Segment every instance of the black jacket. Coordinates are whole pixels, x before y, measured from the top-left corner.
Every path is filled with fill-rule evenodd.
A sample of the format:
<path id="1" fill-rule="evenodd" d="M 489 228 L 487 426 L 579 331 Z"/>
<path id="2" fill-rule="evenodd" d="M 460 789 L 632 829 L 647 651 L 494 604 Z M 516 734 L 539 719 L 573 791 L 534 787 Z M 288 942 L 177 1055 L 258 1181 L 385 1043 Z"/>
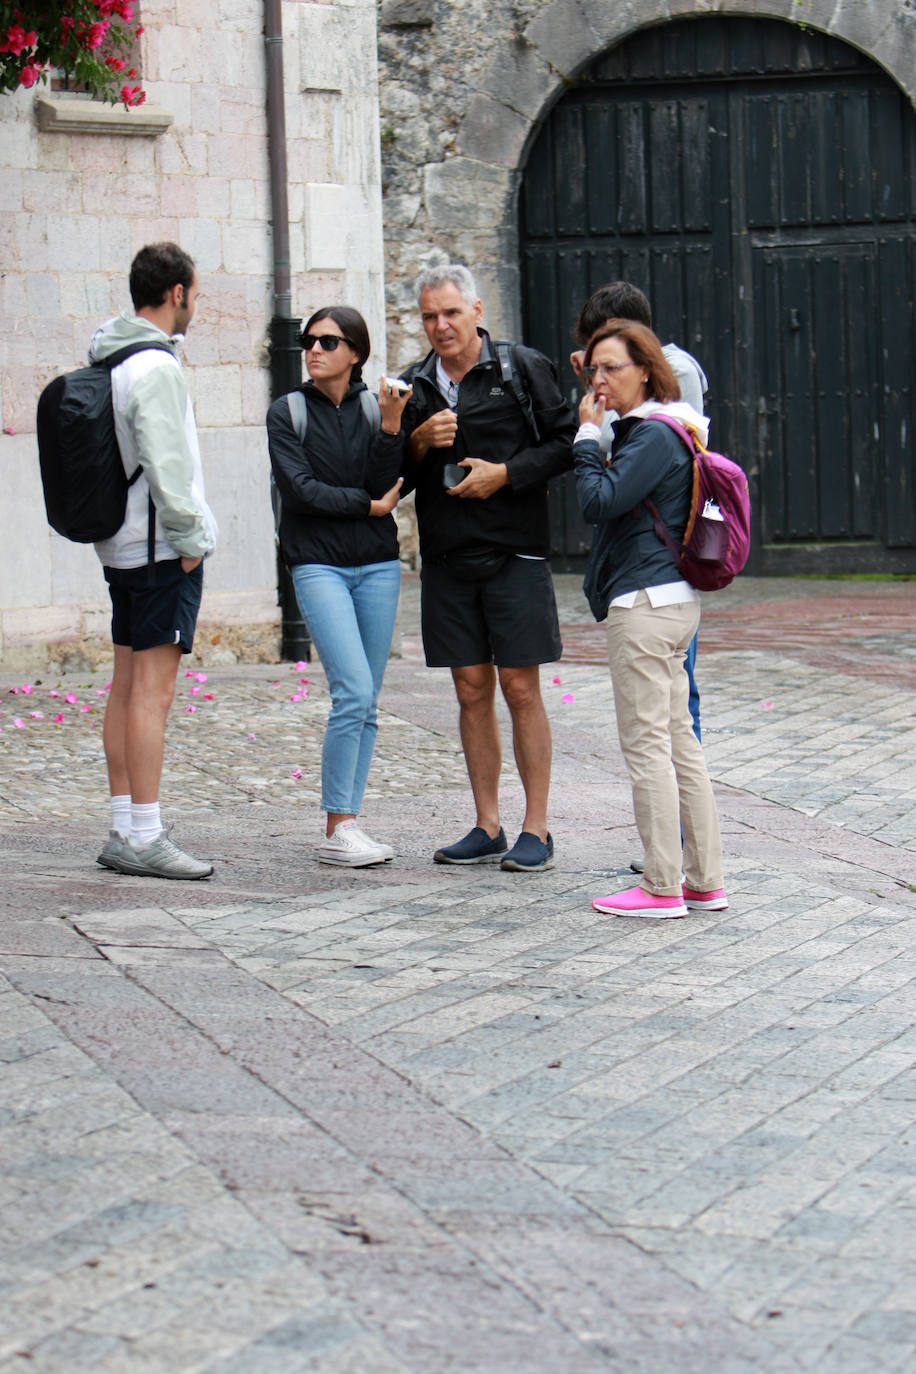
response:
<path id="1" fill-rule="evenodd" d="M 338 407 L 309 381 L 301 388 L 306 398 L 308 417 L 304 447 L 295 433 L 286 397 L 277 399 L 266 414 L 270 460 L 282 503 L 279 535 L 282 554 L 289 564 L 316 563 L 338 566 L 357 566 L 396 559 L 399 551 L 394 516 L 370 517 L 370 500 L 379 498 L 393 486 L 402 469 L 405 444 L 404 432 L 394 437 L 381 431 L 373 435 L 358 395 L 365 384 L 354 383 Z"/>
<path id="2" fill-rule="evenodd" d="M 455 445 L 449 449 L 430 449 L 420 463 L 405 454 L 405 490 L 415 488 L 421 555 L 429 561 L 454 550 L 487 546 L 546 557 L 550 548 L 547 496 L 547 481 L 571 468 L 576 421 L 561 393 L 553 364 L 537 351 L 517 344 L 514 353 L 521 379 L 531 399 L 541 438 L 537 444 L 517 400 L 501 385 L 501 375 L 486 332 L 479 329 L 483 342 L 481 357 L 460 382 L 457 407 L 458 427 Z M 506 464 L 510 483 L 485 500 L 448 496 L 443 486 L 443 467 L 469 456 Z M 436 356 L 434 352 L 402 374 L 413 386 L 413 394 L 405 411 L 404 428 L 408 434 L 435 412 L 448 406 L 436 383 Z"/>
<path id="3" fill-rule="evenodd" d="M 693 460 L 682 440 L 665 424 L 650 419 L 627 418 L 617 421 L 609 468 L 596 440 L 581 440 L 575 444 L 576 484 L 582 519 L 596 526 L 584 584 L 585 595 L 597 620 L 605 620 L 611 599 L 627 592 L 679 581 L 683 575 L 670 551 L 655 533 L 653 518 L 643 501 L 650 496 L 675 540 L 681 540 L 689 513 L 692 490 Z"/>

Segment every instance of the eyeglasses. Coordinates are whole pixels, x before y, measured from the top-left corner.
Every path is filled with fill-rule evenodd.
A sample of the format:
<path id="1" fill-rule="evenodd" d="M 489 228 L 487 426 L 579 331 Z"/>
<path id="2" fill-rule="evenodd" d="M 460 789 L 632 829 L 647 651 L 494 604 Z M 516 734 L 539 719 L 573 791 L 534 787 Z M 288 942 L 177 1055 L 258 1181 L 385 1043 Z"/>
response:
<path id="1" fill-rule="evenodd" d="M 583 371 L 589 383 L 593 383 L 596 377 L 604 376 L 610 379 L 617 373 L 625 368 L 640 365 L 633 360 L 618 364 L 607 364 L 601 363 L 584 367 Z"/>
<path id="2" fill-rule="evenodd" d="M 319 344 L 324 352 L 334 352 L 340 343 L 347 343 L 351 348 L 355 347 L 350 340 L 345 337 L 325 334 L 320 336 L 308 333 L 301 336 L 301 343 L 304 350 L 309 351 Z"/>

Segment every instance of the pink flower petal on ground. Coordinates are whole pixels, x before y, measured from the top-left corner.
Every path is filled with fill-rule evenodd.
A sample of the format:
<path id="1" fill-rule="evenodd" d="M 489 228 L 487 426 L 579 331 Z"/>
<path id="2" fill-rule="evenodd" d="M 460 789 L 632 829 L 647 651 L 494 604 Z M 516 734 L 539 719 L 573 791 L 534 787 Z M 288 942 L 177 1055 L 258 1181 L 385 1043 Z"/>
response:
<path id="1" fill-rule="evenodd" d="M 215 696 L 211 693 L 203 694 L 203 699 L 206 700 L 211 701 L 215 700 Z"/>
<path id="2" fill-rule="evenodd" d="M 291 695 L 287 698 L 293 702 L 297 702 L 303 699 L 301 694 L 297 693 L 296 695 Z"/>
<path id="3" fill-rule="evenodd" d="M 282 684 L 278 681 L 274 681 L 269 684 L 273 687 L 278 687 Z"/>
<path id="4" fill-rule="evenodd" d="M 95 695 L 100 698 L 106 696 L 106 691 L 103 689 L 96 689 Z"/>
<path id="5" fill-rule="evenodd" d="M 310 679 L 305 678 L 300 678 L 300 685 L 311 685 Z"/>
<path id="6" fill-rule="evenodd" d="M 189 678 L 194 676 L 194 670 L 189 669 L 185 671 L 185 678 Z"/>
<path id="7" fill-rule="evenodd" d="M 13 726 L 16 728 L 24 728 L 24 721 L 16 716 L 13 721 Z"/>
<path id="8" fill-rule="evenodd" d="M 248 733 L 247 738 L 248 742 L 254 742 L 256 739 L 256 735 L 253 733 Z"/>
<path id="9" fill-rule="evenodd" d="M 771 700 L 760 703 L 762 709 L 766 710 L 773 709 L 775 703 Z"/>
<path id="10" fill-rule="evenodd" d="M 36 710 L 31 712 L 30 714 L 33 718 L 40 719 L 44 719 L 44 713 Z"/>
<path id="11" fill-rule="evenodd" d="M 71 693 L 67 693 L 65 699 L 67 703 L 72 704 L 76 704 L 78 699 L 75 693 L 69 692 Z"/>
<path id="12" fill-rule="evenodd" d="M 568 704 L 572 703 L 574 700 L 574 694 L 570 693 L 564 693 L 561 699 L 563 703 Z"/>
<path id="13" fill-rule="evenodd" d="M 15 429 L 11 427 L 3 427 L 3 433 L 9 436 L 14 436 L 16 433 Z"/>
<path id="14" fill-rule="evenodd" d="M 63 712 L 62 712 L 53 717 L 53 723 L 61 723 L 64 721 L 65 717 Z"/>
<path id="15" fill-rule="evenodd" d="M 80 713 L 86 713 L 91 711 L 95 708 L 88 704 L 83 704 L 80 708 Z"/>
<path id="16" fill-rule="evenodd" d="M 203 672 L 198 672 L 196 675 L 196 679 L 198 683 L 205 683 L 208 679 L 208 674 Z"/>
<path id="17" fill-rule="evenodd" d="M 290 776 L 294 778 L 302 778 L 302 769 L 296 769 L 294 770 L 290 770 Z"/>
<path id="18" fill-rule="evenodd" d="M 20 689 L 24 694 L 31 694 L 33 690 L 33 686 L 28 684 L 23 684 Z"/>
<path id="19" fill-rule="evenodd" d="M 112 688 L 113 684 L 111 681 L 110 681 L 105 684 L 104 685 L 105 690 L 108 691 Z"/>
<path id="20" fill-rule="evenodd" d="M 562 685 L 562 679 L 559 677 L 554 677 L 552 680 L 552 685 Z"/>
<path id="21" fill-rule="evenodd" d="M 48 694 L 53 698 L 59 698 L 61 694 L 59 691 L 52 689 Z"/>
<path id="22" fill-rule="evenodd" d="M 185 708 L 185 713 L 196 713 L 196 706 L 190 705 Z"/>
<path id="23" fill-rule="evenodd" d="M 189 689 L 189 695 L 194 695 L 199 694 L 201 690 L 200 686 L 194 686 Z"/>
<path id="24" fill-rule="evenodd" d="M 295 666 L 295 671 L 301 672 L 306 670 L 308 666 L 308 662 L 299 660 Z"/>

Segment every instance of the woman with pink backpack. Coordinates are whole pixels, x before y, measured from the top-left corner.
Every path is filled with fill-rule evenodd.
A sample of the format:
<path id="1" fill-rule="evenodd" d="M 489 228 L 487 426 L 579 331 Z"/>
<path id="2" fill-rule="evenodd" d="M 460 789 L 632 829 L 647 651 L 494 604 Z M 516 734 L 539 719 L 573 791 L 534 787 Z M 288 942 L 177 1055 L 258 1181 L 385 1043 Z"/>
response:
<path id="1" fill-rule="evenodd" d="M 608 623 L 608 650 L 620 742 L 632 783 L 636 823 L 646 851 L 641 885 L 592 902 L 604 914 L 659 919 L 685 916 L 689 910 L 722 910 L 729 906 L 723 889 L 721 840 L 715 803 L 701 747 L 692 728 L 683 658 L 700 621 L 700 603 L 696 589 L 685 579 L 675 546 L 683 537 L 691 507 L 694 457 L 670 422 L 694 430 L 705 444 L 709 422 L 679 398 L 680 388 L 655 334 L 645 325 L 616 319 L 595 333 L 585 351 L 584 372 L 591 388 L 580 401 L 580 426 L 574 448 L 578 500 L 584 520 L 596 526 L 584 588 L 595 618 Z M 609 460 L 599 447 L 600 427 L 607 411 L 619 413 Z M 656 532 L 656 517 L 671 532 L 672 548 Z"/>

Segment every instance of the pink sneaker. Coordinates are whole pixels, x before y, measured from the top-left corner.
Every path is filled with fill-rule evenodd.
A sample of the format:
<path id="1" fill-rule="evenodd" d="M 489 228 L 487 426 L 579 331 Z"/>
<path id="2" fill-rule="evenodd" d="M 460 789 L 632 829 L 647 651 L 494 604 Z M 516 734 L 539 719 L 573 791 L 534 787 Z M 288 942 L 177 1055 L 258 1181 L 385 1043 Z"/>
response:
<path id="1" fill-rule="evenodd" d="M 682 917 L 688 915 L 688 907 L 679 897 L 659 896 L 648 892 L 639 885 L 625 891 L 605 897 L 594 899 L 592 905 L 594 909 L 605 914 L 661 919 Z"/>
<path id="2" fill-rule="evenodd" d="M 697 891 L 684 886 L 682 890 L 685 903 L 690 909 L 717 911 L 727 909 L 729 905 L 723 889 L 718 889 L 706 891 Z"/>

